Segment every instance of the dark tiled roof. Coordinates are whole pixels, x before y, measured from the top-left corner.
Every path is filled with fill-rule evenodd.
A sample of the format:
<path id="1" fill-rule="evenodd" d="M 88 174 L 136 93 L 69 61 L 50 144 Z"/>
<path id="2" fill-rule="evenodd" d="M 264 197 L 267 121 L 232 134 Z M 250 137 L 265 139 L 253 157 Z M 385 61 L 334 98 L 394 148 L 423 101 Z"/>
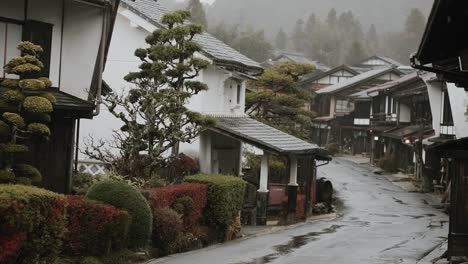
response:
<path id="1" fill-rule="evenodd" d="M 306 77 L 297 84 L 300 86 L 304 86 L 312 83 L 320 79 L 335 73 L 342 70 L 347 71 L 355 75 L 359 75 L 359 72 L 352 68 L 346 65 L 341 65 L 339 66 L 324 72 L 323 71 L 318 73 L 319 74 L 312 74 Z"/>
<path id="2" fill-rule="evenodd" d="M 55 96 L 57 102 L 54 106 L 54 110 L 61 110 L 79 113 L 79 117 L 87 118 L 91 116 L 96 106 L 91 102 L 87 101 L 66 93 L 60 91 L 56 88 L 50 88 L 45 91 L 38 92 L 34 92 L 30 91 L 31 92 L 27 92 L 32 95 L 37 94 L 44 92 L 48 92 Z M 8 88 L 0 87 L 0 94 L 3 94 Z"/>
<path id="3" fill-rule="evenodd" d="M 248 117 L 218 117 L 218 124 L 214 130 L 219 130 L 248 143 L 263 149 L 268 149 L 268 150 L 283 154 L 295 154 L 299 155 L 304 154 L 309 154 L 319 156 L 327 159 L 329 155 L 328 152 L 313 144 L 304 141 L 279 130 Z"/>
<path id="4" fill-rule="evenodd" d="M 383 134 L 384 137 L 387 137 L 397 139 L 401 139 L 407 137 L 413 137 L 419 133 L 420 132 L 422 132 L 424 138 L 431 136 L 433 133 L 433 129 L 428 127 L 422 128 L 418 125 L 411 125 L 413 126 L 401 127 L 403 128 L 398 128 L 388 131 Z"/>
<path id="5" fill-rule="evenodd" d="M 411 83 L 420 80 L 420 76 L 419 78 L 417 71 L 412 73 L 404 76 L 398 79 L 388 82 L 382 84 L 372 88 L 350 95 L 350 97 L 357 98 L 362 98 L 373 97 L 369 94 L 376 92 L 397 88 L 402 86 L 403 85 Z"/>
<path id="6" fill-rule="evenodd" d="M 241 68 L 245 68 L 260 72 L 262 68 L 260 64 L 247 57 L 226 44 L 207 33 L 202 33 L 204 34 L 194 36 L 194 40 L 198 43 L 203 46 L 203 50 L 205 54 L 213 59 L 217 64 L 230 64 Z M 163 27 L 160 21 L 161 21 L 163 15 L 171 11 L 154 0 L 122 0 L 121 4 L 139 15 L 145 18 L 158 27 Z"/>
<path id="7" fill-rule="evenodd" d="M 388 73 L 390 72 L 394 72 L 403 75 L 400 71 L 392 67 L 385 67 L 373 70 L 361 74 L 347 80 L 334 85 L 329 86 L 318 91 L 315 93 L 320 94 L 335 93 L 353 86 L 358 85 L 369 80 L 373 79 Z"/>
<path id="8" fill-rule="evenodd" d="M 373 67 L 373 65 L 368 65 L 363 63 L 366 62 L 366 61 L 376 59 L 381 60 L 387 63 L 389 67 L 390 66 L 394 66 L 396 67 L 403 66 L 403 64 L 393 59 L 386 57 L 377 55 L 373 55 L 375 56 L 372 56 L 363 60 L 355 65 L 357 67 Z M 381 66 L 383 66 L 384 65 L 379 65 Z M 374 65 L 377 66 L 379 66 L 378 65 Z"/>

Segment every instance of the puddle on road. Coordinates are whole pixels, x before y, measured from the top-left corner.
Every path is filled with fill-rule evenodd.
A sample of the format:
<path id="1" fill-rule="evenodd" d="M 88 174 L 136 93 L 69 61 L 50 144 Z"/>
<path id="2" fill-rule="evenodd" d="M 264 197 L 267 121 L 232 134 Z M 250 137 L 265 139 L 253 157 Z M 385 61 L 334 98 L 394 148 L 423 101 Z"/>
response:
<path id="1" fill-rule="evenodd" d="M 409 205 L 407 204 L 401 200 L 398 199 L 394 197 L 392 197 L 394 201 L 400 204 L 405 205 Z"/>
<path id="2" fill-rule="evenodd" d="M 287 255 L 293 253 L 294 251 L 311 242 L 318 240 L 321 235 L 330 234 L 335 233 L 339 228 L 344 227 L 341 225 L 333 225 L 318 232 L 311 232 L 307 234 L 293 237 L 290 241 L 284 244 L 277 245 L 272 248 L 276 251 L 274 253 L 254 259 L 250 261 L 245 262 L 231 263 L 234 264 L 265 264 L 270 263 L 279 257 Z"/>
<path id="3" fill-rule="evenodd" d="M 369 214 L 371 215 L 383 217 L 397 218 L 401 216 L 397 215 L 391 214 L 384 214 L 372 213 L 374 214 Z"/>

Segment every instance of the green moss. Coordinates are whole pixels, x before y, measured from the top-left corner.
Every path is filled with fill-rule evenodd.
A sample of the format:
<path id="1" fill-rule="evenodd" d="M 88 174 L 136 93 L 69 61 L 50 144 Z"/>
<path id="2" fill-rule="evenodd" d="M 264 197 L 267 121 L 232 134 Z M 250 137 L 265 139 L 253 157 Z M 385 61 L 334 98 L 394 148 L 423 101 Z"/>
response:
<path id="1" fill-rule="evenodd" d="M 35 135 L 43 136 L 47 137 L 50 136 L 51 132 L 48 126 L 40 123 L 32 123 L 28 125 L 28 131 Z"/>
<path id="2" fill-rule="evenodd" d="M 5 101 L 9 103 L 16 104 L 17 104 L 23 101 L 25 97 L 23 93 L 22 93 L 18 90 L 7 90 L 2 96 Z"/>
<path id="3" fill-rule="evenodd" d="M 28 164 L 18 164 L 12 167 L 14 171 L 16 176 L 30 178 L 33 183 L 37 183 L 41 181 L 42 180 L 42 176 L 38 169 Z"/>
<path id="4" fill-rule="evenodd" d="M 37 73 L 41 72 L 42 69 L 39 67 L 30 63 L 26 63 L 14 67 L 12 68 L 10 74 L 15 74 L 19 75 L 29 73 Z"/>
<path id="5" fill-rule="evenodd" d="M 39 67 L 42 68 L 44 67 L 43 63 L 35 56 L 29 55 L 27 55 L 23 57 L 26 62 L 29 63 L 30 63 Z"/>
<path id="6" fill-rule="evenodd" d="M 37 79 L 41 81 L 42 81 L 46 87 L 46 88 L 50 88 L 52 85 L 52 81 L 49 79 L 45 77 L 41 77 Z"/>
<path id="7" fill-rule="evenodd" d="M 22 41 L 24 42 L 20 42 L 17 46 L 17 49 L 23 52 L 24 53 L 32 55 L 36 55 L 42 52 L 43 52 L 43 50 L 41 46 L 33 44 L 32 42 L 26 41 Z"/>
<path id="8" fill-rule="evenodd" d="M 18 88 L 19 86 L 19 80 L 17 79 L 6 79 L 1 82 L 2 86 L 4 86 L 10 88 Z"/>
<path id="9" fill-rule="evenodd" d="M 42 97 L 46 99 L 53 104 L 56 104 L 57 102 L 57 100 L 55 96 L 54 96 L 50 93 L 44 93 L 39 96 Z"/>
<path id="10" fill-rule="evenodd" d="M 24 79 L 19 82 L 19 87 L 26 90 L 44 90 L 46 87 L 45 83 L 43 81 L 36 79 Z"/>
<path id="11" fill-rule="evenodd" d="M 26 110 L 27 111 L 31 113 L 50 113 L 54 110 L 53 109 L 52 103 L 48 100 L 42 97 L 36 96 L 30 96 L 24 99 L 23 106 Z"/>
<path id="12" fill-rule="evenodd" d="M 13 172 L 6 170 L 0 170 L 0 183 L 11 183 L 15 178 L 15 174 Z"/>
<path id="13" fill-rule="evenodd" d="M 29 150 L 28 146 L 15 144 L 7 143 L 0 143 L 0 152 L 11 153 L 19 153 L 28 152 Z"/>
<path id="14" fill-rule="evenodd" d="M 92 186 L 89 190 L 86 196 L 89 199 L 100 201 L 114 206 L 120 209 L 125 210 L 129 213 L 132 218 L 132 222 L 129 228 L 129 242 L 128 244 L 135 248 L 141 248 L 147 246 L 150 240 L 152 229 L 152 216 L 150 207 L 147 201 L 137 189 L 121 181 L 103 181 Z"/>
<path id="15" fill-rule="evenodd" d="M 25 123 L 23 118 L 18 114 L 14 113 L 7 112 L 2 115 L 2 116 L 7 122 L 17 127 L 22 128 L 25 126 Z"/>

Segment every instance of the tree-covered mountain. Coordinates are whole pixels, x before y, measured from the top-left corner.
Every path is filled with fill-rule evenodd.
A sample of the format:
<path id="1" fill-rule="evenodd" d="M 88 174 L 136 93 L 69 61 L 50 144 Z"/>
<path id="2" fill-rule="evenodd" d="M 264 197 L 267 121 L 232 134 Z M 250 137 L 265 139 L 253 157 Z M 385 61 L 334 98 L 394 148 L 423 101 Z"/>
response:
<path id="1" fill-rule="evenodd" d="M 280 27 L 288 31 L 292 30 L 298 18 L 306 19 L 312 12 L 320 18 L 325 19 L 330 9 L 335 8 L 338 13 L 351 11 L 360 22 L 365 29 L 373 23 L 379 32 L 399 31 L 403 29 L 406 17 L 408 16 L 412 8 L 418 8 L 427 16 L 434 1 L 428 0 L 322 0 L 234 0 L 216 0 L 207 10 L 208 16 L 210 21 L 221 21 L 232 24 L 246 24 L 260 29 L 264 29 L 266 34 L 270 37 L 274 37 Z"/>

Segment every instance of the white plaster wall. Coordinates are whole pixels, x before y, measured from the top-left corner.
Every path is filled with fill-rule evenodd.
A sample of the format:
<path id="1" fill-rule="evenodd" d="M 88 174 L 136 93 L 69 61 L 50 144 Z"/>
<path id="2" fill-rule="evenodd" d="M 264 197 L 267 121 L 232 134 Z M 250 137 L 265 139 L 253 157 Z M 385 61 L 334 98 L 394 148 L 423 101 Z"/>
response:
<path id="1" fill-rule="evenodd" d="M 468 118 L 466 114 L 468 105 L 468 93 L 462 88 L 457 87 L 452 83 L 447 83 L 447 87 L 452 110 L 453 119 L 455 126 L 455 133 L 457 138 L 468 137 Z"/>
<path id="2" fill-rule="evenodd" d="M 41 1 L 29 1 L 28 10 L 28 19 L 39 21 L 47 23 L 53 24 L 52 42 L 51 49 L 50 72 L 49 78 L 50 78 L 52 82 L 54 87 L 59 87 L 60 63 L 61 37 L 62 27 L 62 12 L 63 0 L 43 0 Z M 82 21 L 74 21 L 78 24 Z M 81 41 L 82 42 L 86 41 L 83 38 Z M 96 49 L 97 45 L 93 47 Z"/>
<path id="3" fill-rule="evenodd" d="M 400 103 L 400 122 L 411 122 L 411 111 L 410 107 L 404 104 Z"/>
<path id="4" fill-rule="evenodd" d="M 103 14 L 103 10 L 77 2 L 67 0 L 65 3 L 63 47 L 62 54 L 62 68 L 60 88 L 63 91 L 83 99 L 87 99 L 92 80 L 94 70 L 98 53 L 98 49 L 101 37 Z"/>
<path id="5" fill-rule="evenodd" d="M 3 70 L 3 66 L 10 60 L 21 55 L 20 51 L 16 49 L 16 45 L 22 40 L 22 25 L 8 24 L 0 22 L 0 78 L 6 77 L 7 78 L 13 78 L 15 79 L 20 78 L 16 75 L 5 74 Z M 6 52 L 3 51 L 6 46 Z"/>
<path id="6" fill-rule="evenodd" d="M 427 74 L 422 76 L 422 77 L 426 84 L 431 108 L 432 120 L 432 126 L 435 132 L 435 137 L 440 136 L 440 127 L 442 115 L 441 116 L 442 108 L 442 102 L 443 104 L 442 95 L 442 91 L 444 83 L 442 82 L 428 81 L 436 76 L 432 74 Z"/>
<path id="7" fill-rule="evenodd" d="M 121 94 L 130 89 L 133 85 L 127 82 L 122 78 L 131 71 L 137 71 L 140 61 L 134 55 L 135 49 L 146 46 L 144 39 L 149 33 L 144 29 L 131 26 L 130 21 L 122 16 L 117 16 L 115 24 L 115 28 L 111 42 L 103 78 L 106 82 L 116 93 Z M 84 149 L 86 140 L 90 137 L 97 139 L 111 139 L 113 131 L 119 129 L 123 124 L 121 121 L 113 116 L 104 105 L 101 108 L 101 113 L 92 120 L 81 120 L 80 139 L 80 148 Z"/>

